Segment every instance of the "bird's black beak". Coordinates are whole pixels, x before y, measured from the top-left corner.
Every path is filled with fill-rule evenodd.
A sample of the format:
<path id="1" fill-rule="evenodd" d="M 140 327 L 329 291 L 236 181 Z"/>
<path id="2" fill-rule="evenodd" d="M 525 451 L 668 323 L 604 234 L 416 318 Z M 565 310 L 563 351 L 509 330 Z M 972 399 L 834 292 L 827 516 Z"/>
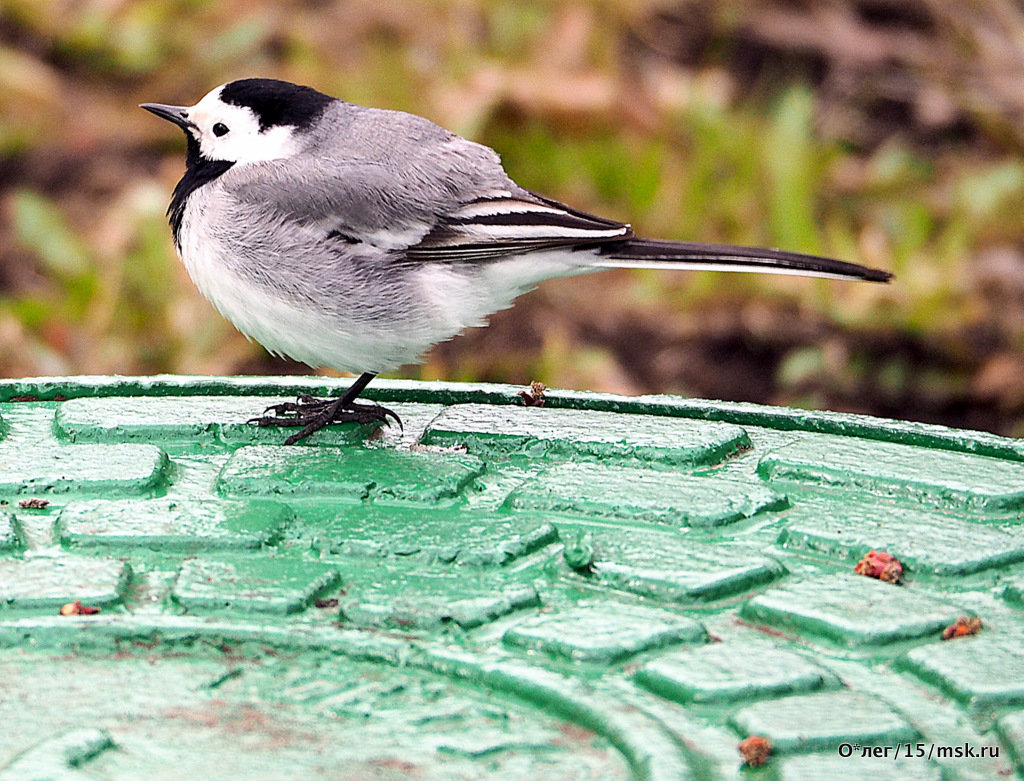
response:
<path id="1" fill-rule="evenodd" d="M 186 130 L 193 127 L 193 123 L 187 118 L 188 107 L 151 103 L 144 103 L 139 106 L 159 117 L 171 122 Z"/>

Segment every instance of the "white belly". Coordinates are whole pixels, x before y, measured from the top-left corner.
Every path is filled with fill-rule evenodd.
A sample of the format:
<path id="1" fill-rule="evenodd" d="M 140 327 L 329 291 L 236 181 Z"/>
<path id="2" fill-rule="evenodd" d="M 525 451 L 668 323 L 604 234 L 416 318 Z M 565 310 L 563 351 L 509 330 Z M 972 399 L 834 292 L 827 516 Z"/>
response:
<path id="1" fill-rule="evenodd" d="M 313 294 L 303 300 L 254 281 L 235 271 L 223 244 L 203 229 L 190 204 L 183 217 L 180 253 L 187 272 L 202 294 L 241 332 L 271 352 L 317 367 L 325 366 L 348 372 L 384 372 L 415 361 L 433 344 L 453 337 L 469 326 L 482 325 L 487 314 L 499 307 L 481 299 L 479 287 L 456 268 L 427 264 L 417 269 L 406 269 L 410 283 L 399 297 L 382 292 L 375 299 L 362 292 L 357 297 L 361 305 L 349 307 L 334 300 L 332 307 L 319 307 Z M 261 269 L 278 275 L 288 273 L 286 268 Z"/>

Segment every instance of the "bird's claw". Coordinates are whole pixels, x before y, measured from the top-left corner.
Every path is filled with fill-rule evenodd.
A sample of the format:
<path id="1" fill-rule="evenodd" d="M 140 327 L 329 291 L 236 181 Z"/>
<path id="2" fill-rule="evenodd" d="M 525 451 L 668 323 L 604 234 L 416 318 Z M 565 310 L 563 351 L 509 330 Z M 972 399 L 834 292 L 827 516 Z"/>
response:
<path id="1" fill-rule="evenodd" d="M 303 394 L 294 402 L 284 402 L 266 407 L 264 416 L 248 419 L 249 424 L 264 427 L 302 427 L 301 431 L 287 438 L 284 444 L 293 444 L 329 424 L 346 423 L 352 422 L 362 424 L 377 422 L 390 425 L 392 420 L 402 429 L 402 422 L 398 415 L 391 410 L 380 405 L 351 402 L 343 406 L 342 399 L 321 399 Z"/>

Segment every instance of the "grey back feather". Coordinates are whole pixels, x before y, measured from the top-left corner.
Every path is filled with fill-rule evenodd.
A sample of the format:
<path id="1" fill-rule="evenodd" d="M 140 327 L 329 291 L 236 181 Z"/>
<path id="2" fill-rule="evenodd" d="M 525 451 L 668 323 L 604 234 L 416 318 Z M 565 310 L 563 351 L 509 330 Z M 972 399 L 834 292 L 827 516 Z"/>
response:
<path id="1" fill-rule="evenodd" d="M 330 231 L 363 236 L 386 231 L 426 234 L 441 216 L 482 195 L 523 191 L 508 178 L 495 151 L 460 137 L 423 118 L 401 112 L 364 108 L 337 100 L 328 107 L 322 122 L 309 132 L 307 151 L 291 159 L 253 165 L 223 175 L 221 184 L 241 200 L 278 212 L 283 218 L 306 225 L 313 224 Z"/>

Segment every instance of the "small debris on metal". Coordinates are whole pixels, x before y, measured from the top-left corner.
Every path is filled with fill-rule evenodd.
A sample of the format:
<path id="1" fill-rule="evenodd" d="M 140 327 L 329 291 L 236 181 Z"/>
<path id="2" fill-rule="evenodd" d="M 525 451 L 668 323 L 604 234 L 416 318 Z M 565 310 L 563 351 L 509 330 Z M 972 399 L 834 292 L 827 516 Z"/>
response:
<path id="1" fill-rule="evenodd" d="M 982 629 L 982 620 L 978 617 L 960 617 L 951 625 L 945 628 L 942 634 L 942 640 L 947 640 L 969 635 L 977 634 Z"/>
<path id="2" fill-rule="evenodd" d="M 565 544 L 563 551 L 564 558 L 569 567 L 578 572 L 588 574 L 592 572 L 594 568 L 595 554 L 592 534 L 588 532 L 581 532 L 575 536 L 573 540 Z"/>
<path id="3" fill-rule="evenodd" d="M 541 382 L 532 380 L 529 391 L 519 391 L 517 395 L 522 399 L 525 406 L 530 407 L 542 407 L 546 404 L 544 394 L 548 388 Z"/>
<path id="4" fill-rule="evenodd" d="M 771 742 L 768 738 L 757 735 L 746 737 L 739 745 L 739 750 L 743 758 L 745 764 L 752 767 L 758 767 L 764 765 L 769 758 L 772 750 L 772 746 Z"/>
<path id="5" fill-rule="evenodd" d="M 903 574 L 903 566 L 895 557 L 888 553 L 871 550 L 856 566 L 854 571 L 858 574 L 878 579 L 888 583 L 897 584 L 901 582 Z"/>
<path id="6" fill-rule="evenodd" d="M 49 505 L 49 501 L 50 500 L 32 497 L 34 498 L 23 499 L 18 502 L 19 508 L 26 509 L 44 509 Z"/>
<path id="7" fill-rule="evenodd" d="M 62 605 L 59 612 L 61 616 L 80 615 L 89 615 L 96 614 L 101 612 L 101 608 L 92 606 L 83 605 L 80 599 L 75 601 Z"/>

